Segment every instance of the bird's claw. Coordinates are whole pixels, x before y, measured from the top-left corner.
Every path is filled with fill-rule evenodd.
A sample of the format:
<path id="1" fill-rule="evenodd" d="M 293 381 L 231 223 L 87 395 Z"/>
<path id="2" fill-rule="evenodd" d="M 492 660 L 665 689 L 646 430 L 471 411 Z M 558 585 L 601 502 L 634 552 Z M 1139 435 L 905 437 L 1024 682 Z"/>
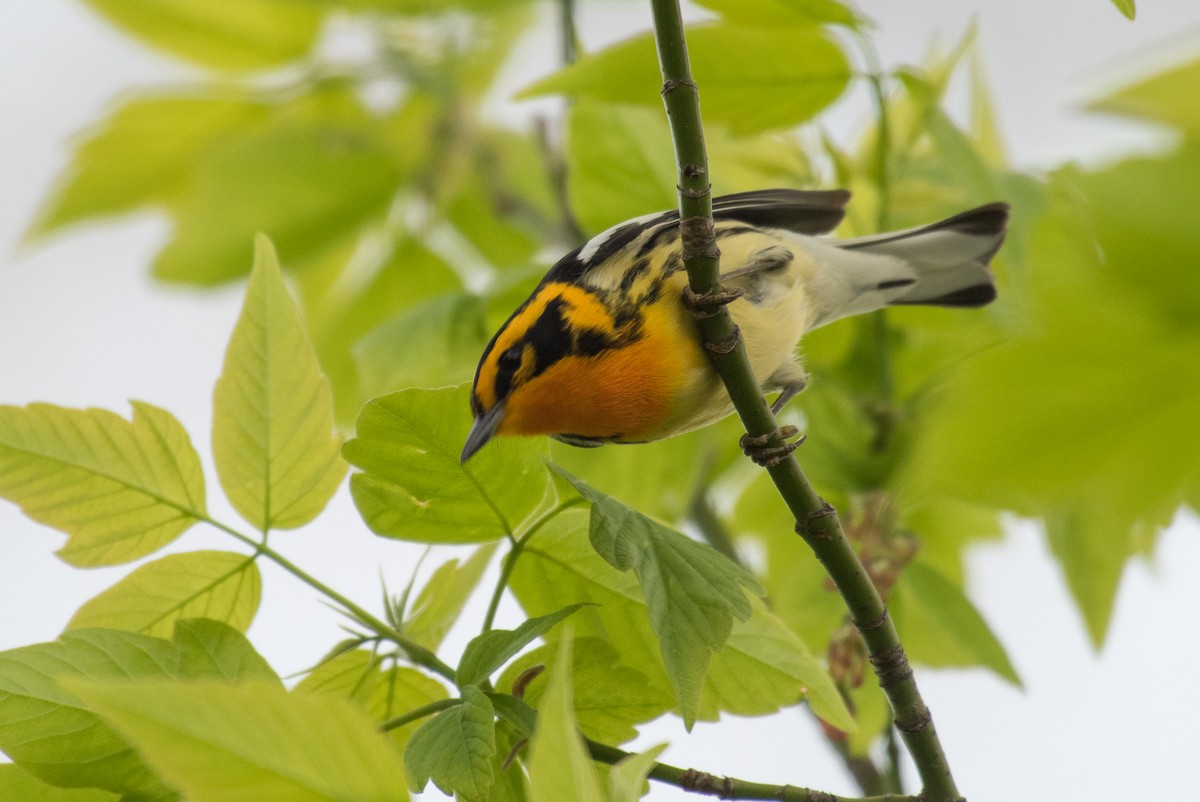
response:
<path id="1" fill-rule="evenodd" d="M 755 436 L 749 434 L 743 435 L 739 442 L 744 453 L 754 462 L 761 467 L 770 468 L 777 465 L 789 457 L 805 440 L 807 436 L 802 436 L 792 442 L 786 442 L 788 438 L 795 436 L 798 432 L 797 426 L 786 425 L 766 434 Z M 769 442 L 777 435 L 784 443 L 779 446 L 769 446 Z"/>
<path id="2" fill-rule="evenodd" d="M 745 293 L 741 288 L 728 288 L 722 287 L 715 292 L 696 293 L 688 285 L 683 292 L 683 301 L 689 312 L 695 319 L 703 319 L 714 316 L 721 308 L 738 299 Z"/>

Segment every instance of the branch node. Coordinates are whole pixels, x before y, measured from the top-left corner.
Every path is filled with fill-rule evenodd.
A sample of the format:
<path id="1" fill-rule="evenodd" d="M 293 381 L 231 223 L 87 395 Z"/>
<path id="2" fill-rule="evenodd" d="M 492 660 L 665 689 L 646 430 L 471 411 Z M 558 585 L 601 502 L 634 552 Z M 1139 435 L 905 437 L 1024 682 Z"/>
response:
<path id="1" fill-rule="evenodd" d="M 688 769 L 683 772 L 679 786 L 686 791 L 707 795 L 716 796 L 723 799 L 731 799 L 734 793 L 734 784 L 732 779 L 728 777 L 720 777 L 694 769 Z"/>
<path id="2" fill-rule="evenodd" d="M 870 656 L 870 661 L 879 680 L 881 688 L 885 689 L 910 679 L 913 673 L 902 645 L 898 643 L 893 646 Z M 924 714 L 928 716 L 927 709 Z M 918 729 L 924 729 L 923 725 Z"/>
<path id="3" fill-rule="evenodd" d="M 716 242 L 714 220 L 710 217 L 694 216 L 685 218 L 680 221 L 681 243 L 682 258 L 686 263 L 698 258 L 718 259 L 720 254 Z"/>
<path id="4" fill-rule="evenodd" d="M 731 353 L 736 347 L 741 337 L 740 329 L 735 324 L 731 333 L 727 336 L 714 341 L 705 341 L 704 346 L 708 351 L 723 355 Z"/>
<path id="5" fill-rule="evenodd" d="M 881 614 L 876 618 L 866 622 L 861 622 L 855 621 L 856 628 L 861 632 L 873 631 L 884 626 L 889 619 L 890 615 L 887 607 L 885 606 Z"/>
<path id="6" fill-rule="evenodd" d="M 923 732 L 932 724 L 932 717 L 928 708 L 925 705 L 921 704 L 913 710 L 911 716 L 906 716 L 903 720 L 897 717 L 894 721 L 896 728 L 905 733 L 912 734 Z"/>
<path id="7" fill-rule="evenodd" d="M 681 195 L 690 199 L 699 199 L 711 194 L 712 187 L 709 183 L 704 189 L 690 189 L 677 185 L 676 188 Z M 694 165 L 687 165 L 684 169 L 686 175 L 693 176 L 688 172 L 689 168 L 694 168 Z M 700 174 L 701 171 L 697 171 L 696 175 Z"/>
<path id="8" fill-rule="evenodd" d="M 806 540 L 815 537 L 825 540 L 830 540 L 833 536 L 817 525 L 824 519 L 835 517 L 837 512 L 831 505 L 823 501 L 820 508 L 806 513 L 802 519 L 797 521 L 795 528 L 796 532 Z"/>
<path id="9" fill-rule="evenodd" d="M 698 92 L 698 86 L 693 80 L 686 78 L 671 78 L 664 81 L 661 90 L 662 96 L 666 97 L 668 94 L 681 87 L 690 87 Z"/>

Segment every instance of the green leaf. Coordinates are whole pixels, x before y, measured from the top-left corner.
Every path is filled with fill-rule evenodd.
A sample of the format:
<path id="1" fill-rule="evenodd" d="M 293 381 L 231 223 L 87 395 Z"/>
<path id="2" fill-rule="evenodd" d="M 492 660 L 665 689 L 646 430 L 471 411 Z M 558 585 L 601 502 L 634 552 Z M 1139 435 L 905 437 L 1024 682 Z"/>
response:
<path id="1" fill-rule="evenodd" d="M 420 242 L 410 237 L 401 237 L 390 249 L 359 286 L 345 287 L 345 274 L 349 254 L 336 253 L 307 266 L 296 277 L 305 320 L 321 364 L 333 386 L 338 422 L 352 422 L 363 402 L 373 395 L 362 387 L 368 380 L 360 372 L 358 345 L 365 335 L 385 322 L 435 296 L 460 291 L 463 285 L 450 266 Z M 382 375 L 389 368 L 372 364 L 369 369 Z"/>
<path id="2" fill-rule="evenodd" d="M 203 802 L 248 802 L 266 799 L 351 802 L 400 802 L 407 798 L 399 756 L 370 720 L 348 702 L 332 696 L 287 693 L 275 684 L 255 682 L 234 686 L 211 682 L 105 682 L 76 680 L 69 683 L 71 689 L 130 740 L 153 768 L 188 798 Z"/>
<path id="3" fill-rule="evenodd" d="M 1088 105 L 1089 110 L 1113 113 L 1167 124 L 1192 133 L 1200 132 L 1200 111 L 1191 100 L 1193 87 L 1200 78 L 1200 59 L 1182 64 L 1140 80 Z"/>
<path id="4" fill-rule="evenodd" d="M 599 638 L 589 636 L 574 639 L 572 646 L 571 683 L 574 695 L 575 712 L 580 730 L 588 737 L 603 743 L 619 744 L 637 737 L 635 725 L 654 719 L 671 709 L 669 698 L 640 671 L 623 663 L 621 656 L 610 643 Z M 508 665 L 495 686 L 502 690 L 511 690 L 514 681 L 526 671 L 538 665 L 550 665 L 558 659 L 562 639 L 556 639 L 521 656 Z M 548 680 L 544 672 L 525 686 L 524 700 L 538 708 Z"/>
<path id="5" fill-rule="evenodd" d="M 275 66 L 295 59 L 307 53 L 315 43 L 326 8 L 323 3 L 286 0 L 241 0 L 233 6 L 222 0 L 87 0 L 88 4 L 111 21 L 142 40 L 171 54 L 211 68 L 231 70 L 249 70 Z"/>
<path id="6" fill-rule="evenodd" d="M 726 124 L 735 135 L 793 126 L 807 120 L 837 99 L 849 82 L 851 71 L 842 49 L 815 26 L 757 28 L 727 24 L 709 24 L 689 27 L 687 33 L 692 69 L 703 97 L 706 120 Z M 589 56 L 528 87 L 518 97 L 556 93 L 574 97 L 661 107 L 660 86 L 661 80 L 653 37 L 646 33 Z"/>
<path id="7" fill-rule="evenodd" d="M 363 394 L 373 396 L 407 387 L 436 387 L 459 384 L 470 380 L 490 334 L 485 325 L 485 305 L 479 296 L 464 292 L 453 292 L 427 301 L 404 311 L 367 333 L 353 350 Z"/>
<path id="8" fill-rule="evenodd" d="M 312 670 L 296 687 L 297 692 L 339 695 L 357 704 L 377 721 L 382 722 L 448 697 L 446 690 L 439 682 L 411 668 L 387 663 L 382 657 L 362 649 L 358 649 L 341 654 L 325 661 Z M 422 722 L 416 721 L 388 731 L 388 738 L 402 751 L 409 738 Z"/>
<path id="9" fill-rule="evenodd" d="M 169 636 L 177 620 L 198 617 L 215 619 L 243 632 L 249 627 L 258 608 L 261 589 L 260 573 L 253 557 L 222 551 L 199 551 L 169 555 L 139 567 L 111 587 L 83 604 L 67 625 L 67 629 L 98 627 L 124 630 L 160 637 Z"/>
<path id="10" fill-rule="evenodd" d="M 568 510 L 547 523 L 523 552 L 509 584 L 528 615 L 544 614 L 571 603 L 588 602 L 595 603 L 573 615 L 572 626 L 582 637 L 592 636 L 608 642 L 620 655 L 621 663 L 645 675 L 647 692 L 670 699 L 671 688 L 658 637 L 650 623 L 650 617 L 636 576 L 618 571 L 601 559 L 584 539 L 589 517 L 581 510 Z M 760 604 L 753 604 L 749 622 L 735 622 L 725 648 L 713 656 L 699 704 L 698 719 L 713 720 L 721 710 L 739 715 L 760 715 L 798 702 L 807 686 L 810 690 L 820 687 L 817 679 L 807 672 L 807 665 L 816 665 L 797 639 L 780 633 L 780 623 L 755 619 L 770 616 Z M 754 673 L 745 677 L 748 687 L 738 693 L 731 689 L 748 668 Z M 824 714 L 837 718 L 831 707 Z"/>
<path id="11" fill-rule="evenodd" d="M 1111 0 L 1114 6 L 1129 20 L 1134 20 L 1136 15 L 1136 9 L 1135 0 Z"/>
<path id="12" fill-rule="evenodd" d="M 770 26 L 781 25 L 795 25 L 807 23 L 834 23 L 857 29 L 861 22 L 853 11 L 835 0 L 697 0 L 697 4 L 720 13 L 725 19 L 748 25 Z"/>
<path id="13" fill-rule="evenodd" d="M 696 717 L 701 689 L 712 653 L 720 651 L 729 636 L 734 617 L 745 622 L 752 610 L 743 588 L 761 594 L 765 592 L 751 575 L 710 548 L 674 532 L 568 475 L 562 474 L 592 505 L 589 537 L 598 554 L 619 571 L 633 570 L 638 579 L 686 725 L 690 728 Z"/>
<path id="14" fill-rule="evenodd" d="M 1125 560 L 1135 551 L 1133 532 L 1165 525 L 1192 488 L 1200 484 L 1200 455 L 1178 443 L 1200 441 L 1200 421 L 1194 413 L 1200 398 L 1193 383 L 1180 381 L 1200 359 L 1200 329 L 1186 312 L 1200 295 L 1200 283 L 1186 267 L 1200 251 L 1200 239 L 1176 205 L 1185 201 L 1194 176 L 1200 175 L 1200 148 L 1186 144 L 1169 158 L 1132 160 L 1080 181 L 1088 204 L 1079 203 L 1079 189 L 1060 179 L 1057 200 L 1032 241 L 1032 257 L 1040 264 L 1055 264 L 1055 270 L 1032 273 L 1028 304 L 1029 323 L 989 350 L 964 363 L 939 395 L 909 474 L 919 487 L 978 503 L 1045 518 L 1052 543 L 1096 645 L 1102 643 Z M 1140 192 L 1154 196 L 1154 210 L 1142 210 Z"/>
<path id="15" fill-rule="evenodd" d="M 181 678 L 194 679 L 220 679 L 232 685 L 249 681 L 268 682 L 282 689 L 283 683 L 266 661 L 254 648 L 241 632 L 219 621 L 201 618 L 176 621 L 172 641 L 179 651 L 178 673 Z"/>
<path id="16" fill-rule="evenodd" d="M 466 543 L 495 540 L 514 529 L 540 506 L 550 490 L 549 476 L 542 461 L 546 446 L 541 438 L 501 438 L 489 444 L 466 467 L 460 463 L 460 454 L 470 426 L 468 386 L 435 390 L 405 390 L 372 400 L 363 407 L 356 425 L 357 437 L 345 444 L 343 452 L 348 462 L 364 471 L 351 476 L 351 491 L 358 510 L 373 531 L 386 536 L 425 542 Z"/>
<path id="17" fill-rule="evenodd" d="M 334 93 L 310 99 L 311 108 L 288 109 L 271 122 L 227 143 L 196 165 L 185 192 L 170 205 L 176 225 L 174 238 L 154 261 L 154 274 L 161 279 L 207 285 L 227 281 L 245 274 L 252 257 L 251 243 L 257 231 L 270 235 L 286 264 L 293 265 L 317 257 L 359 235 L 365 226 L 384 213 L 406 168 L 402 156 L 395 151 L 381 122 L 371 117 L 352 95 Z"/>
<path id="18" fill-rule="evenodd" d="M 567 185 L 572 213 L 586 232 L 599 232 L 638 214 L 673 208 L 676 203 L 674 160 L 667 120 L 660 108 L 604 103 L 583 97 L 569 108 L 566 131 Z M 713 190 L 716 195 L 774 185 L 809 183 L 811 170 L 801 149 L 791 140 L 768 134 L 747 138 L 734 138 L 724 126 L 712 124 L 705 127 L 705 140 L 712 162 L 722 164 L 721 172 L 714 177 Z"/>
<path id="19" fill-rule="evenodd" d="M 496 550 L 496 544 L 488 544 L 479 547 L 466 561 L 461 563 L 456 559 L 446 562 L 436 570 L 417 597 L 411 612 L 404 621 L 403 632 L 411 640 L 432 650 L 436 650 L 450 628 L 458 619 L 466 603 L 478 585 L 483 573 Z"/>
<path id="20" fill-rule="evenodd" d="M 484 802 L 494 781 L 492 761 L 496 753 L 494 712 L 492 705 L 485 693 L 474 687 L 468 686 L 462 689 L 462 704 L 442 712 L 427 721 L 412 735 L 404 752 L 405 767 L 412 790 L 422 791 L 430 780 L 447 795 L 457 794 L 466 802 Z"/>
<path id="21" fill-rule="evenodd" d="M 13 802 L 120 802 L 117 795 L 101 790 L 93 789 L 61 789 L 44 783 L 14 764 L 0 764 L 0 799 L 9 800 Z"/>
<path id="22" fill-rule="evenodd" d="M 653 769 L 658 757 L 668 747 L 665 743 L 650 748 L 646 751 L 623 759 L 614 765 L 609 773 L 610 792 L 609 797 L 610 802 L 638 802 L 647 792 L 646 784 L 649 773 Z"/>
<path id="23" fill-rule="evenodd" d="M 90 629 L 71 632 L 52 642 L 0 652 L 0 747 L 11 760 L 43 781 L 61 787 L 91 787 L 153 799 L 169 795 L 169 791 L 144 764 L 136 751 L 62 684 L 70 678 L 135 680 L 143 683 L 173 676 L 178 659 L 177 650 L 164 640 L 124 632 Z"/>
<path id="24" fill-rule="evenodd" d="M 465 649 L 456 673 L 456 683 L 461 687 L 480 684 L 527 645 L 547 632 L 558 623 L 585 605 L 576 604 L 564 608 L 553 613 L 524 621 L 516 630 L 492 630 L 481 634 L 472 639 Z"/>
<path id="25" fill-rule="evenodd" d="M 979 612 L 959 587 L 928 565 L 918 560 L 906 566 L 889 599 L 889 603 L 901 641 L 913 661 L 936 667 L 964 667 L 983 666 L 1020 688 L 1021 682 L 1003 647 Z"/>
<path id="26" fill-rule="evenodd" d="M 334 434 L 332 395 L 295 306 L 284 285 L 278 260 L 270 241 L 260 234 L 256 239 L 254 264 L 241 311 L 227 349 L 223 369 L 214 391 L 213 449 L 218 474 L 229 500 L 245 520 L 261 531 L 302 526 L 320 514 L 348 469 L 340 454 L 341 439 Z"/>
<path id="27" fill-rule="evenodd" d="M 142 402 L 132 402 L 133 417 L 131 422 L 103 409 L 75 410 L 40 404 L 18 407 L 0 406 L 0 495 L 19 504 L 29 517 L 65 532 L 70 537 L 58 556 L 76 566 L 110 565 L 130 561 L 163 547 L 205 515 L 204 482 L 200 461 L 180 423 L 166 411 Z"/>
<path id="28" fill-rule="evenodd" d="M 537 725 L 530 743 L 530 753 L 527 763 L 529 776 L 528 787 L 531 802 L 602 802 L 604 797 L 594 763 L 578 730 L 574 714 L 574 704 L 571 680 L 573 664 L 570 635 L 561 642 L 558 658 L 551 669 L 549 683 L 539 705 Z"/>
<path id="29" fill-rule="evenodd" d="M 709 669 L 700 706 L 707 717 L 715 717 L 717 710 L 730 710 L 742 715 L 763 715 L 774 712 L 783 704 L 795 703 L 804 698 L 818 717 L 844 732 L 855 732 L 856 724 L 836 686 L 821 662 L 810 653 L 798 636 L 777 618 L 768 612 L 762 602 L 754 600 L 754 616 L 734 626 L 725 647 Z"/>
<path id="30" fill-rule="evenodd" d="M 565 129 L 568 188 L 571 209 L 586 232 L 598 232 L 635 215 L 673 208 L 677 201 L 675 166 L 667 122 L 660 108 L 646 108 L 598 102 L 590 97 L 583 97 L 569 109 Z"/>
<path id="31" fill-rule="evenodd" d="M 183 194 L 189 174 L 196 164 L 228 137 L 263 124 L 271 110 L 269 104 L 232 94 L 210 94 L 165 96 L 153 95 L 129 99 L 83 138 L 77 146 L 69 168 L 30 232 L 34 237 L 87 218 L 125 213 L 149 203 L 167 203 Z"/>

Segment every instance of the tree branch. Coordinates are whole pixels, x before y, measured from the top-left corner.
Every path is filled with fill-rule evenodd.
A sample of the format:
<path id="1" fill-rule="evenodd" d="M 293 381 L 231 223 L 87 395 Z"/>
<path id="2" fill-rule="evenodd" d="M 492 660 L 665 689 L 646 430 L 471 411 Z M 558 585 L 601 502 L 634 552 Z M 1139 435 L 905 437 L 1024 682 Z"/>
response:
<path id="1" fill-rule="evenodd" d="M 775 800 L 779 802 L 922 802 L 918 797 L 891 794 L 857 798 L 842 797 L 827 792 L 794 786 L 752 782 L 729 777 L 723 777 L 692 769 L 683 769 L 663 763 L 655 763 L 649 774 L 650 779 L 678 787 L 687 792 L 727 799 L 748 800 Z M 586 743 L 594 760 L 609 764 L 614 764 L 630 756 L 628 752 L 587 739 Z"/>
<path id="2" fill-rule="evenodd" d="M 788 458 L 767 470 L 796 521 L 796 531 L 806 540 L 833 580 L 867 646 L 871 662 L 893 710 L 895 722 L 914 760 L 923 783 L 923 802 L 950 802 L 960 798 L 928 709 L 921 697 L 905 654 L 883 602 L 843 532 L 835 510 L 818 496 L 794 459 Z M 718 257 L 711 211 L 711 188 L 696 85 L 692 78 L 678 0 L 652 0 L 656 40 L 663 77 L 663 94 L 675 148 L 678 169 L 681 242 L 691 290 L 698 295 L 713 294 L 720 290 Z M 722 308 L 699 322 L 708 352 L 749 435 L 771 435 L 768 446 L 784 446 L 773 416 L 750 369 L 743 343 L 726 309 Z"/>

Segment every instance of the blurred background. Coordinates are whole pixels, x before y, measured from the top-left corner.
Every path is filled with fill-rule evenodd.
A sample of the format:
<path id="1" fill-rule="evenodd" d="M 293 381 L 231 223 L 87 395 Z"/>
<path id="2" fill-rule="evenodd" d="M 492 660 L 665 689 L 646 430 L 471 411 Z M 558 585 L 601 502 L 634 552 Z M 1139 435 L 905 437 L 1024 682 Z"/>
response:
<path id="1" fill-rule="evenodd" d="M 760 131 L 722 120 L 709 132 L 714 171 L 739 181 L 848 184 L 857 192 L 850 229 L 859 232 L 935 219 L 971 203 L 1008 199 L 1016 209 L 1015 231 L 999 269 L 1008 300 L 983 323 L 953 317 L 891 317 L 898 405 L 929 445 L 903 454 L 903 482 L 885 459 L 834 467 L 828 456 L 851 448 L 814 438 L 815 478 L 919 496 L 932 486 L 1004 514 L 1002 536 L 985 525 L 928 558 L 966 590 L 1022 686 L 1001 679 L 1006 661 L 971 655 L 917 671 L 960 786 L 970 799 L 1151 798 L 1190 787 L 1200 691 L 1187 679 L 1200 647 L 1190 633 L 1199 615 L 1200 528 L 1193 513 L 1176 509 L 1197 499 L 1200 361 L 1192 344 L 1200 268 L 1195 238 L 1164 242 L 1176 230 L 1196 234 L 1200 11 L 1192 0 L 1143 1 L 1134 23 L 1104 0 L 860 2 L 872 54 L 846 29 L 832 35 L 857 70 L 878 59 L 892 105 L 890 187 L 872 160 L 880 137 L 869 80 L 854 79 L 787 141 L 766 130 L 794 127 L 802 118 L 766 121 Z M 128 414 L 127 398 L 172 410 L 184 422 L 207 465 L 213 387 L 249 266 L 249 232 L 264 227 L 277 242 L 337 388 L 340 414 L 349 422 L 360 400 L 400 385 L 468 380 L 481 342 L 556 255 L 605 224 L 670 205 L 670 162 L 646 175 L 630 154 L 651 160 L 670 151 L 625 87 L 591 97 L 568 79 L 529 99 L 513 95 L 560 68 L 562 51 L 557 3 L 501 3 L 514 8 L 469 29 L 482 37 L 457 45 L 435 2 L 417 22 L 363 24 L 347 4 L 327 18 L 297 11 L 296 40 L 189 56 L 190 42 L 152 47 L 153 38 L 110 2 L 7 3 L 0 26 L 0 403 L 96 406 Z M 769 719 L 729 719 L 686 735 L 677 718 L 655 721 L 637 745 L 671 739 L 665 761 L 761 781 L 794 782 L 846 795 L 855 792 L 841 764 L 804 712 Z M 54 557 L 59 535 L 0 503 L 0 649 L 52 639 L 81 603 L 116 581 L 128 567 L 76 570 Z M 325 581 L 371 604 L 381 570 L 391 587 L 403 587 L 424 546 L 372 537 L 344 492 L 316 524 L 272 542 Z M 338 636 L 338 618 L 305 589 L 267 566 L 253 643 L 286 676 L 310 665 Z M 733 530 L 752 533 L 741 546 L 775 593 L 793 578 L 746 506 L 756 499 L 751 481 L 716 458 L 714 504 Z M 806 421 L 841 420 L 828 411 L 858 396 L 857 332 L 825 335 L 810 348 L 817 383 L 846 390 L 813 396 Z M 648 4 L 577 2 L 580 52 L 592 53 L 649 26 Z M 187 181 L 162 166 L 174 143 L 216 142 L 261 118 L 278 127 L 208 160 Z M 959 357 L 1018 330 L 1021 345 L 975 362 L 928 407 L 916 378 L 943 377 Z M 1077 230 L 1122 236 L 1105 244 L 1113 284 L 1072 283 L 1091 257 L 1066 235 Z M 200 97 L 227 105 L 174 134 L 152 104 Z M 604 458 L 669 473 L 701 445 Z M 328 145 L 283 127 L 289 119 L 336 119 L 348 138 Z M 172 548 L 228 548 L 227 538 L 194 529 Z M 1132 513 L 1130 474 L 1162 491 Z M 613 178 L 576 151 L 585 143 L 598 161 L 631 157 Z M 292 182 L 259 179 L 295 163 L 311 169 Z M 685 497 L 647 511 L 685 519 Z M 569 215 L 555 194 L 557 169 L 566 169 Z M 438 339 L 395 350 L 417 328 Z M 218 492 L 209 495 L 216 517 L 234 518 Z M 974 461 L 937 443 L 970 441 Z M 688 19 L 706 20 L 723 7 L 688 8 Z M 1028 489 L 1052 486 L 1062 493 L 1049 504 Z M 1117 537 L 1088 516 L 1120 519 Z M 406 304 L 368 303 L 369 299 L 409 293 Z M 932 103 L 946 122 L 913 115 Z M 398 279 L 389 264 L 422 267 Z M 1083 490 L 1060 476 L 1089 475 Z"/>

